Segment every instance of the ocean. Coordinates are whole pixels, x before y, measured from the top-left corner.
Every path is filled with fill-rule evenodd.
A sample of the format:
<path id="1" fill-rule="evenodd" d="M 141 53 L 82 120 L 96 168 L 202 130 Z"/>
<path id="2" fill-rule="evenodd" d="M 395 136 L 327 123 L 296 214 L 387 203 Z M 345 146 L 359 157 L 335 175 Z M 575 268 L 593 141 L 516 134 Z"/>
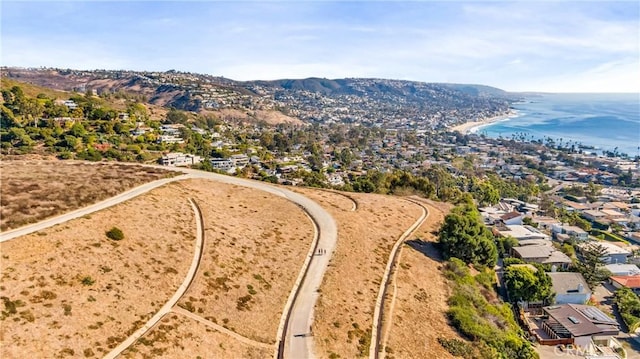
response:
<path id="1" fill-rule="evenodd" d="M 527 98 L 523 101 L 512 105 L 517 114 L 507 119 L 475 128 L 471 131 L 495 138 L 508 138 L 542 139 L 545 144 L 550 137 L 556 144 L 569 145 L 580 145 L 594 147 L 583 151 L 600 153 L 604 150 L 625 153 L 632 158 L 640 153 L 640 94 L 546 94 Z"/>

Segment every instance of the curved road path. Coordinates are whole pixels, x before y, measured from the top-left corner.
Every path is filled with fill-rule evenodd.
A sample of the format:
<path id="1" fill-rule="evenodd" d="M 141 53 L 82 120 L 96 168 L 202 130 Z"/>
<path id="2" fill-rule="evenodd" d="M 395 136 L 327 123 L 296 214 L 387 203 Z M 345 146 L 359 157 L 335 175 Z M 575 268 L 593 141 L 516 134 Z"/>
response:
<path id="1" fill-rule="evenodd" d="M 208 179 L 223 183 L 257 189 L 283 197 L 297 204 L 309 215 L 316 226 L 317 234 L 300 273 L 283 313 L 287 313 L 282 328 L 278 330 L 277 342 L 284 342 L 278 348 L 285 348 L 287 352 L 277 351 L 275 356 L 282 356 L 290 358 L 302 358 L 313 357 L 313 342 L 311 337 L 307 335 L 313 322 L 314 307 L 318 297 L 318 290 L 337 241 L 337 227 L 333 218 L 318 204 L 305 196 L 266 183 L 184 168 L 170 168 L 184 175 L 148 183 L 101 202 L 71 212 L 66 214 L 0 234 L 0 242 L 35 232 L 104 209 L 140 195 L 171 182 L 192 178 Z M 315 256 L 316 249 L 324 249 L 327 255 Z M 171 299 L 153 318 L 159 315 L 158 320 L 166 313 L 161 313 L 171 301 Z M 188 276 L 180 287 L 188 286 L 192 279 Z M 152 165 L 145 165 L 149 167 L 167 169 L 167 167 Z M 147 331 L 150 327 L 145 325 L 141 330 Z M 178 295 L 179 289 L 174 296 Z"/>
<path id="2" fill-rule="evenodd" d="M 381 282 L 375 307 L 371 337 L 371 342 L 369 352 L 369 359 L 378 359 L 379 355 L 380 344 L 383 324 L 385 297 L 391 274 L 395 265 L 397 255 L 401 246 L 410 235 L 425 222 L 428 217 L 429 213 L 424 205 L 414 200 L 406 200 L 419 206 L 422 208 L 422 214 L 399 238 L 394 245 L 390 254 L 384 274 Z M 395 297 L 391 300 L 395 301 Z"/>
<path id="3" fill-rule="evenodd" d="M 202 256 L 204 237 L 204 228 L 202 216 L 199 208 L 192 198 L 189 200 L 195 213 L 196 227 L 196 235 L 194 255 L 186 277 L 178 289 L 174 294 L 147 323 L 132 334 L 104 357 L 104 359 L 112 359 L 117 357 L 125 350 L 133 344 L 159 322 L 164 316 L 170 312 L 175 305 L 186 292 L 195 277 Z"/>

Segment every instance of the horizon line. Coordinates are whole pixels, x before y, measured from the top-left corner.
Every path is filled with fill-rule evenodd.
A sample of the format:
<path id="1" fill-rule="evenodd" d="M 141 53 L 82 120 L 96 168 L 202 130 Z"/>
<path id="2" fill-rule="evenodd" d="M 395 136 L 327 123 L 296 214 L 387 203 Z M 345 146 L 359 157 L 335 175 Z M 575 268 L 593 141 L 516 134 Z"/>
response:
<path id="1" fill-rule="evenodd" d="M 217 75 L 194 71 L 178 70 L 173 68 L 166 70 L 145 70 L 123 69 L 112 69 L 102 68 L 86 69 L 45 66 L 27 66 L 1 65 L 0 69 L 9 69 L 11 68 L 29 70 L 35 69 L 36 70 L 48 69 L 53 70 L 92 71 L 108 71 L 166 73 L 173 71 L 179 73 L 203 75 L 222 78 L 236 82 L 253 82 L 258 81 L 273 82 L 287 80 L 295 80 L 318 79 L 330 80 L 332 81 L 346 79 L 361 79 L 384 80 L 414 82 L 419 82 L 429 84 L 461 85 L 480 86 L 484 86 L 494 88 L 503 91 L 507 93 L 524 95 L 528 94 L 535 95 L 558 94 L 615 94 L 626 95 L 635 94 L 640 95 L 640 89 L 636 91 L 616 91 L 594 92 L 590 91 L 586 92 L 574 91 L 557 91 L 559 92 L 544 90 L 509 90 L 492 85 L 476 83 L 432 81 L 377 77 L 373 76 L 369 77 L 357 77 L 349 76 L 332 78 L 314 75 L 305 77 L 297 77 L 265 79 L 238 80 L 222 75 Z"/>

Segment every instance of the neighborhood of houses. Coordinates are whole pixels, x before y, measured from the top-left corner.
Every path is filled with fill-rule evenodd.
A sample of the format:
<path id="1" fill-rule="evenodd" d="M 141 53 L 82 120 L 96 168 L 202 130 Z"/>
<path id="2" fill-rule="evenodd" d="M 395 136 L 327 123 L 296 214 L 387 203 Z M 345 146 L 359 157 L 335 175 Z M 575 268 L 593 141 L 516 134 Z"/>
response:
<path id="1" fill-rule="evenodd" d="M 513 199 L 503 199 L 496 205 L 479 209 L 485 224 L 490 227 L 495 235 L 514 238 L 517 242 L 507 255 L 521 260 L 524 264 L 511 264 L 515 266 L 525 266 L 535 273 L 540 267 L 531 264 L 540 264 L 547 268 L 553 291 L 555 295 L 552 303 L 524 302 L 518 304 L 521 322 L 533 340 L 543 345 L 574 348 L 586 358 L 622 358 L 622 345 L 617 338 L 621 333 L 622 324 L 615 317 L 609 298 L 616 290 L 625 287 L 640 296 L 640 259 L 637 255 L 640 248 L 640 205 L 629 203 L 629 195 L 624 191 L 610 192 L 592 203 L 582 203 L 580 207 L 574 202 L 555 196 L 558 201 L 555 205 L 570 211 L 577 211 L 581 217 L 591 222 L 593 226 L 620 226 L 622 235 L 611 238 L 597 237 L 579 227 L 566 224 L 554 218 L 542 215 L 537 205 Z M 602 254 L 601 260 L 610 277 L 592 289 L 581 273 L 574 269 L 576 261 L 580 261 L 582 253 L 596 245 L 600 246 Z M 570 243 L 576 252 L 575 258 L 561 249 L 565 243 Z M 605 297 L 595 292 L 606 293 Z"/>

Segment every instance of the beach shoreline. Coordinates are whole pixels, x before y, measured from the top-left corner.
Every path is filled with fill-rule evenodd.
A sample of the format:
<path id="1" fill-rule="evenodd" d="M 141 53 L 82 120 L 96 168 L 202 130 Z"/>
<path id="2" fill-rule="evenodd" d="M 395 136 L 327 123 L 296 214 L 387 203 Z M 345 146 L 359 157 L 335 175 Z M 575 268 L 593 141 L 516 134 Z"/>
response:
<path id="1" fill-rule="evenodd" d="M 478 128 L 486 126 L 491 124 L 497 122 L 509 119 L 517 116 L 518 115 L 517 111 L 511 110 L 509 113 L 501 115 L 488 118 L 478 121 L 468 122 L 451 127 L 450 130 L 454 132 L 458 132 L 462 134 L 468 134 L 476 132 Z"/>

